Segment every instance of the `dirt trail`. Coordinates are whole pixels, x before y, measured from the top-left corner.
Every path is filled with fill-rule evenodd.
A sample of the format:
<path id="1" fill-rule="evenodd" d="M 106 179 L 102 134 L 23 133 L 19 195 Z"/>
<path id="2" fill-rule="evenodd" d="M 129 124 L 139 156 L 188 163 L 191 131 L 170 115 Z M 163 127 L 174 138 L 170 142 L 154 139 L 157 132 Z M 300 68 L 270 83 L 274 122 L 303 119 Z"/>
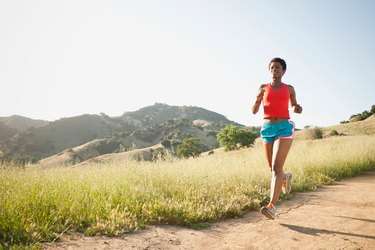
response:
<path id="1" fill-rule="evenodd" d="M 196 230 L 173 226 L 152 226 L 147 230 L 117 238 L 99 237 L 65 236 L 57 243 L 44 245 L 49 249 L 167 249 L 297 249 L 375 249 L 375 171 L 371 171 L 354 178 L 350 178 L 331 186 L 327 186 L 312 192 L 294 194 L 291 200 L 279 204 L 276 220 L 267 220 L 257 212 L 249 212 L 244 217 L 237 219 L 231 219 L 215 223 L 208 229 L 202 230 Z"/>

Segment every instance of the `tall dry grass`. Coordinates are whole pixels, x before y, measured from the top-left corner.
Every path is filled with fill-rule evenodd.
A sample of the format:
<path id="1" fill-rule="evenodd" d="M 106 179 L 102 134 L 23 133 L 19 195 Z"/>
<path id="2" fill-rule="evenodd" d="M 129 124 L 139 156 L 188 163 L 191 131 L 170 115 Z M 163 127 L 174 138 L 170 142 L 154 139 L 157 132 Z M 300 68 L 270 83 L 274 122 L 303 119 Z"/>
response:
<path id="1" fill-rule="evenodd" d="M 270 171 L 266 165 L 262 145 L 258 142 L 253 148 L 230 152 L 218 152 L 212 155 L 186 160 L 177 160 L 172 158 L 154 163 L 129 161 L 114 161 L 103 164 L 77 167 L 57 167 L 45 169 L 39 166 L 28 166 L 24 168 L 18 166 L 2 164 L 0 171 L 0 241 L 3 246 L 9 246 L 17 244 L 34 244 L 39 242 L 56 240 L 63 233 L 69 231 L 81 232 L 87 235 L 117 235 L 141 229 L 150 224 L 167 223 L 195 226 L 202 226 L 220 218 L 239 216 L 249 209 L 256 209 L 269 198 Z M 285 168 L 293 172 L 293 192 L 313 189 L 324 184 L 329 184 L 344 177 L 351 176 L 375 167 L 375 135 L 371 136 L 335 137 L 322 140 L 307 141 L 295 141 L 287 160 Z"/>

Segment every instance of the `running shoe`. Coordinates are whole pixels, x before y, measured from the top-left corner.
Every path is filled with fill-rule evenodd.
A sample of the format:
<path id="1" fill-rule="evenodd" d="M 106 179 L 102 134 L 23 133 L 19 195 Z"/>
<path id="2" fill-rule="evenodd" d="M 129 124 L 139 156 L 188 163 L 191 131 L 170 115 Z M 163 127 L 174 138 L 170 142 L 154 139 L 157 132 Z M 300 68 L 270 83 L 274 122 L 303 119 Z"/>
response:
<path id="1" fill-rule="evenodd" d="M 292 177 L 292 173 L 288 172 L 284 175 L 286 175 L 286 180 L 283 182 L 282 189 L 283 194 L 289 194 L 291 191 L 291 185 Z"/>
<path id="2" fill-rule="evenodd" d="M 263 215 L 269 219 L 274 219 L 275 217 L 276 211 L 276 207 L 271 203 L 270 202 L 267 206 L 263 206 L 260 210 L 260 211 Z"/>

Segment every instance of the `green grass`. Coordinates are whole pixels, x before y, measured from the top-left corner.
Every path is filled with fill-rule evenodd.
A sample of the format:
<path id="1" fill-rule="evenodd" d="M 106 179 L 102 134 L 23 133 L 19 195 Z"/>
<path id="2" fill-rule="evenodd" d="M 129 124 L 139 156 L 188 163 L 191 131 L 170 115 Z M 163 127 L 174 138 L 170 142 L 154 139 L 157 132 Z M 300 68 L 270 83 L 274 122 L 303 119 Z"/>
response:
<path id="1" fill-rule="evenodd" d="M 205 228 L 213 221 L 224 218 L 240 216 L 250 209 L 256 209 L 269 198 L 270 171 L 266 166 L 262 147 L 259 142 L 253 148 L 230 152 L 219 152 L 209 156 L 184 160 L 169 159 L 155 163 L 128 161 L 123 161 L 79 167 L 57 167 L 45 169 L 31 165 L 24 168 L 12 165 L 0 165 L 0 244 L 4 247 L 19 245 L 33 245 L 37 243 L 56 240 L 63 232 L 79 232 L 88 235 L 119 235 L 145 228 L 147 225 L 163 223 L 185 225 L 194 228 Z M 286 170 L 294 171 L 293 192 L 311 190 L 325 184 L 330 184 L 344 177 L 354 176 L 364 171 L 375 168 L 375 136 L 355 136 L 333 137 L 322 140 L 295 141 L 286 163 Z"/>

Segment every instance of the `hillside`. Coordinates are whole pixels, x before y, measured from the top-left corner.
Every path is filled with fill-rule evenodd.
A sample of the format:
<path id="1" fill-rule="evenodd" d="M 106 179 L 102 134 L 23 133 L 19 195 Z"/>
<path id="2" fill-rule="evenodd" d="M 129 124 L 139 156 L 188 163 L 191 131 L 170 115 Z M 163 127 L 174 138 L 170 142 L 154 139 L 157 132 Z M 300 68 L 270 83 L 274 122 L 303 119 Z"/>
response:
<path id="1" fill-rule="evenodd" d="M 325 138 L 331 136 L 332 131 L 336 131 L 339 135 L 344 136 L 367 135 L 371 135 L 375 134 L 375 115 L 373 115 L 364 120 L 358 121 L 356 121 L 330 126 L 319 128 L 322 130 L 323 134 L 323 138 Z M 311 129 L 305 129 L 296 132 L 296 139 L 310 139 L 310 137 L 309 133 Z"/>
<path id="2" fill-rule="evenodd" d="M 21 116 L 15 115 L 7 117 L 0 117 L 0 141 L 2 141 L 10 138 L 15 135 L 19 132 L 21 131 L 25 131 L 31 128 L 36 128 L 44 126 L 48 124 L 49 123 L 48 121 L 40 120 L 36 120 Z"/>
<path id="3" fill-rule="evenodd" d="M 326 133 L 327 134 L 334 130 L 338 131 L 338 133 L 342 133 L 345 135 L 352 135 L 363 134 L 368 135 L 375 134 L 375 115 L 371 115 L 371 116 L 364 120 L 353 122 L 332 126 L 326 127 L 325 131 Z"/>
<path id="4" fill-rule="evenodd" d="M 18 131 L 17 129 L 13 128 L 10 127 L 6 125 L 2 122 L 0 122 L 0 141 L 7 139 L 15 135 Z"/>
<path id="5" fill-rule="evenodd" d="M 184 118 L 180 119 L 169 120 L 163 123 L 135 130 L 130 133 L 123 132 L 119 133 L 115 133 L 111 136 L 99 140 L 95 140 L 74 148 L 65 151 L 49 157 L 40 161 L 41 165 L 52 165 L 57 163 L 66 164 L 74 164 L 98 157 L 102 159 L 100 156 L 107 154 L 115 154 L 121 158 L 128 155 L 135 156 L 136 159 L 143 160 L 152 160 L 159 153 L 165 154 L 168 151 L 174 153 L 177 146 L 184 138 L 194 136 L 199 138 L 204 147 L 204 150 L 208 150 L 218 148 L 219 144 L 216 138 L 216 134 L 220 131 L 221 127 L 214 128 L 207 120 L 204 128 L 199 122 L 196 126 L 196 122 Z M 157 149 L 156 151 L 149 152 L 148 148 Z"/>
<path id="6" fill-rule="evenodd" d="M 56 155 L 51 156 L 43 159 L 39 161 L 39 164 L 45 167 L 52 166 L 59 166 L 63 165 L 67 166 L 72 165 L 86 165 L 95 162 L 104 162 L 115 159 L 119 160 L 125 158 L 139 160 L 145 160 L 150 161 L 158 157 L 157 152 L 164 152 L 164 147 L 160 144 L 155 145 L 150 147 L 140 149 L 136 149 L 124 152 L 103 154 L 97 151 L 97 148 L 92 145 L 96 143 L 100 143 L 104 141 L 103 139 L 99 139 L 77 147 L 70 149 L 64 151 Z"/>
<path id="7" fill-rule="evenodd" d="M 192 121 L 201 119 L 202 120 L 208 121 L 211 123 L 236 123 L 231 121 L 230 121 L 224 116 L 215 112 L 210 111 L 203 108 L 191 106 L 173 106 L 157 103 L 154 105 L 142 108 L 137 111 L 124 113 L 121 117 L 122 120 L 133 122 L 135 125 L 144 127 L 158 124 L 163 123 L 168 120 L 179 119 L 183 118 Z"/>
<path id="8" fill-rule="evenodd" d="M 52 122 L 45 126 L 31 129 L 19 133 L 7 140 L 0 143 L 1 159 L 6 160 L 14 160 L 23 162 L 28 161 L 34 162 L 72 147 L 78 146 L 94 139 L 109 136 L 116 128 L 113 126 L 102 117 L 97 115 L 83 115 L 78 117 L 65 118 Z"/>
<path id="9" fill-rule="evenodd" d="M 220 129 L 228 124 L 238 124 L 227 119 L 222 115 L 199 107 L 171 106 L 164 104 L 157 104 L 132 112 L 127 112 L 119 117 L 110 117 L 104 114 L 98 115 L 85 115 L 57 120 L 45 126 L 31 129 L 17 134 L 11 138 L 0 143 L 0 160 L 14 160 L 24 162 L 35 162 L 51 156 L 62 159 L 61 154 L 70 156 L 68 160 L 64 157 L 64 162 L 77 163 L 103 154 L 123 152 L 131 150 L 153 146 L 165 140 L 179 141 L 186 137 L 195 136 L 199 137 L 207 150 L 218 147 L 216 136 Z M 66 150 L 74 151 L 73 154 L 62 153 Z M 85 146 L 77 149 L 77 147 L 84 144 Z"/>
<path id="10" fill-rule="evenodd" d="M 195 120 L 189 125 L 188 119 L 181 119 L 179 120 L 169 120 L 163 125 L 152 126 L 147 129 L 136 130 L 132 133 L 122 138 L 113 136 L 99 141 L 93 141 L 81 146 L 58 154 L 42 160 L 40 163 L 45 166 L 60 164 L 75 165 L 73 164 L 86 165 L 95 162 L 99 162 L 103 163 L 113 160 L 121 160 L 125 158 L 129 159 L 144 160 L 151 160 L 162 157 L 167 151 L 171 151 L 171 147 L 167 148 L 159 143 L 163 138 L 174 138 L 175 143 L 189 135 L 193 135 L 199 137 L 206 146 L 206 150 L 208 150 L 216 148 L 215 152 L 222 151 L 216 141 L 216 134 L 203 129 L 199 126 L 208 127 L 212 126 L 207 121 L 199 120 Z M 364 135 L 370 135 L 375 134 L 375 116 L 371 116 L 365 120 L 320 128 L 322 129 L 324 138 L 333 136 L 329 134 L 335 129 L 341 135 L 347 136 Z M 296 140 L 310 140 L 309 129 L 296 131 Z M 107 147 L 115 147 L 111 150 L 107 150 L 107 153 L 102 152 L 98 152 L 99 144 L 101 148 Z M 138 143 L 139 147 L 132 148 L 128 143 Z M 124 151 L 120 150 L 119 144 L 124 149 L 124 145 L 129 146 Z M 143 138 L 156 138 L 147 142 Z M 256 134 L 260 132 L 256 128 L 252 128 Z M 258 138 L 256 143 L 260 143 L 260 138 Z M 198 123 L 198 128 L 193 125 Z M 202 155 L 207 155 L 207 152 Z"/>
<path id="11" fill-rule="evenodd" d="M 0 117 L 0 122 L 4 123 L 7 126 L 11 128 L 17 129 L 19 131 L 25 131 L 30 128 L 36 128 L 44 126 L 50 123 L 48 121 L 31 119 L 29 118 L 17 115 L 11 115 L 13 116 L 5 117 Z"/>
<path id="12" fill-rule="evenodd" d="M 204 150 L 208 151 L 219 147 L 216 137 L 217 133 L 224 127 L 229 124 L 241 125 L 229 120 L 222 115 L 199 107 L 185 106 L 173 106 L 157 103 L 157 104 L 139 109 L 138 111 L 126 112 L 120 117 L 110 117 L 104 114 L 98 115 L 85 115 L 61 119 L 40 127 L 28 129 L 0 142 L 0 160 L 26 162 L 35 162 L 40 161 L 44 164 L 59 163 L 71 165 L 76 164 L 105 155 L 111 155 L 128 152 L 137 149 L 149 148 L 161 144 L 163 148 L 162 153 L 169 151 L 173 154 L 184 138 L 193 136 L 199 138 L 204 147 Z M 341 135 L 354 135 L 363 134 L 367 135 L 375 133 L 375 116 L 373 115 L 364 120 L 322 128 L 323 137 L 327 137 L 334 131 Z M 159 148 L 157 152 L 151 152 L 143 150 L 136 158 L 152 159 L 156 154 L 161 153 Z M 296 139 L 309 139 L 309 129 L 304 129 L 296 133 Z M 260 128 L 252 128 L 257 134 Z M 9 137 L 14 132 L 10 131 Z"/>
<path id="13" fill-rule="evenodd" d="M 50 166 L 59 164 L 62 165 L 74 165 L 83 161 L 91 158 L 100 155 L 100 154 L 97 149 L 96 145 L 97 145 L 104 141 L 104 139 L 97 139 L 82 145 L 72 148 L 65 150 L 64 151 L 46 158 L 42 159 L 39 163 L 44 166 Z"/>

